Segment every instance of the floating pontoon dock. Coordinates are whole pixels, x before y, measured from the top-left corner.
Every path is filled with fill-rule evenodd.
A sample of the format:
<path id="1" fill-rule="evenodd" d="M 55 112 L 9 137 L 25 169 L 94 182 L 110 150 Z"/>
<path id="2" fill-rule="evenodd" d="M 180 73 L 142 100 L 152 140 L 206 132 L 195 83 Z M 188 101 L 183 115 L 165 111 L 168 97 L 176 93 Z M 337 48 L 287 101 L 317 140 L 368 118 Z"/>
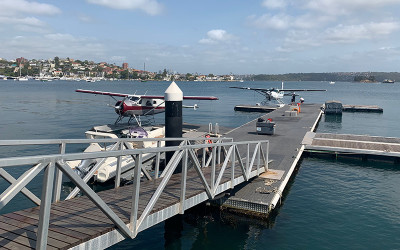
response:
<path id="1" fill-rule="evenodd" d="M 364 112 L 379 113 L 383 113 L 383 109 L 381 107 L 374 105 L 343 105 L 343 112 Z"/>
<path id="2" fill-rule="evenodd" d="M 268 172 L 248 183 L 235 192 L 231 192 L 231 196 L 227 198 L 223 197 L 220 201 L 223 207 L 247 214 L 249 213 L 264 217 L 268 216 L 269 212 L 278 204 L 284 189 L 294 170 L 294 169 L 300 158 L 304 149 L 301 143 L 307 132 L 314 131 L 322 113 L 320 104 L 303 104 L 299 113 L 295 116 L 289 116 L 292 106 L 285 106 L 261 117 L 266 120 L 269 118 L 276 124 L 275 133 L 272 135 L 258 135 L 256 132 L 256 125 L 257 119 L 226 133 L 226 137 L 232 137 L 235 141 L 267 139 L 270 141 L 269 156 L 270 163 Z"/>
<path id="3" fill-rule="evenodd" d="M 363 135 L 336 134 L 322 133 L 316 133 L 308 132 L 302 143 L 307 151 L 315 152 L 322 151 L 325 153 L 355 155 L 361 155 L 365 157 L 367 155 L 389 157 L 400 157 L 400 138 L 386 137 Z"/>

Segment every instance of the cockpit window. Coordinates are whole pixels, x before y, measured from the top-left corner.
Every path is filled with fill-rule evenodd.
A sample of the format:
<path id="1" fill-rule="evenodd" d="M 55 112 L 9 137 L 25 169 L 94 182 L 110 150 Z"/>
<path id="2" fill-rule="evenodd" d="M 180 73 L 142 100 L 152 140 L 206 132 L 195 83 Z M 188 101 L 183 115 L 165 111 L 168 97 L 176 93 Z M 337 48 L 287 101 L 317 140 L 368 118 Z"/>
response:
<path id="1" fill-rule="evenodd" d="M 130 98 L 131 101 L 135 101 L 135 102 L 139 100 L 139 97 L 133 96 L 131 97 Z"/>

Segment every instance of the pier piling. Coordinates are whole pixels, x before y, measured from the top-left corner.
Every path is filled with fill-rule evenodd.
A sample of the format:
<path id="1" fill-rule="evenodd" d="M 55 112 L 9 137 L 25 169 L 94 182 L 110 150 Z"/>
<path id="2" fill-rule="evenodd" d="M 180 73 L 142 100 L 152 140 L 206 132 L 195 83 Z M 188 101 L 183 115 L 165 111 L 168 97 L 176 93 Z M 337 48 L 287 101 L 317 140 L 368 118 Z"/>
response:
<path id="1" fill-rule="evenodd" d="M 176 83 L 172 82 L 165 92 L 165 138 L 182 138 L 182 109 L 183 93 Z M 179 146 L 180 142 L 178 141 L 167 141 L 165 146 Z M 174 152 L 166 152 L 166 162 L 168 163 L 172 157 Z M 182 173 L 182 167 L 180 163 L 176 169 L 174 173 Z"/>

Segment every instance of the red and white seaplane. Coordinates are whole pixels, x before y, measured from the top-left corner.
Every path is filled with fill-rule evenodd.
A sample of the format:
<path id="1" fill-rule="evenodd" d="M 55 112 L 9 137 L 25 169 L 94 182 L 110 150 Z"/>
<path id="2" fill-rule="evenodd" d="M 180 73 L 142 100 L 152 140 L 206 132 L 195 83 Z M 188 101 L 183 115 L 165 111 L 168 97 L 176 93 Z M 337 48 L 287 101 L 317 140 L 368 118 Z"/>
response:
<path id="1" fill-rule="evenodd" d="M 140 116 L 144 116 L 157 114 L 165 111 L 165 107 L 164 96 L 143 95 L 118 93 L 108 92 L 89 90 L 77 89 L 76 92 L 92 94 L 99 95 L 105 95 L 110 96 L 117 101 L 114 106 L 115 112 L 119 115 L 115 123 L 116 124 L 121 121 L 125 117 L 129 117 L 128 124 L 133 119 L 135 119 L 138 125 L 141 126 Z M 218 100 L 218 98 L 213 96 L 183 96 L 183 99 L 188 100 Z M 196 104 L 193 106 L 183 106 L 186 108 L 192 108 L 196 109 L 198 107 Z M 118 100 L 113 97 L 122 97 L 122 100 Z"/>

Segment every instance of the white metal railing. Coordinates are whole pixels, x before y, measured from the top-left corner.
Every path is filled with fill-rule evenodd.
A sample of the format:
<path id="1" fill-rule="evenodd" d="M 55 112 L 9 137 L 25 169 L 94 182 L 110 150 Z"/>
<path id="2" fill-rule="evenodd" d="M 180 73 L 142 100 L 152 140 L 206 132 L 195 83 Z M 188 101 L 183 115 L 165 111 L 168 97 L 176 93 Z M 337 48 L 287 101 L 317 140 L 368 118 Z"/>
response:
<path id="1" fill-rule="evenodd" d="M 59 153 L 55 154 L 0 158 L 0 176 L 9 182 L 10 186 L 0 195 L 0 210 L 20 192 L 40 207 L 39 221 L 36 248 L 41 249 L 46 249 L 51 204 L 60 200 L 63 173 L 76 187 L 65 199 L 73 198 L 80 190 L 109 218 L 122 233 L 126 237 L 135 238 L 143 222 L 146 220 L 178 165 L 182 162 L 182 176 L 179 209 L 179 213 L 184 213 L 185 207 L 186 180 L 189 160 L 191 162 L 201 182 L 208 197 L 213 198 L 220 192 L 219 188 L 223 176 L 227 168 L 231 169 L 229 185 L 232 189 L 235 185 L 235 166 L 238 165 L 241 171 L 240 175 L 246 181 L 268 169 L 268 161 L 269 141 L 259 141 L 233 142 L 231 138 L 209 138 L 164 138 L 134 139 L 130 138 L 106 139 L 80 139 L 58 140 L 6 140 L 0 141 L 0 146 L 46 145 L 53 144 L 59 145 Z M 115 183 L 116 188 L 120 186 L 121 160 L 122 156 L 132 156 L 134 160 L 134 174 L 132 187 L 133 191 L 130 223 L 125 224 L 89 186 L 87 182 L 93 175 L 98 164 L 97 163 L 83 179 L 77 175 L 68 164 L 68 161 L 76 160 L 117 158 L 117 171 Z M 138 209 L 141 173 L 148 179 L 157 178 L 163 178 L 139 218 Z M 114 143 L 111 150 L 87 153 L 65 153 L 67 145 L 79 143 Z M 43 170 L 44 172 L 42 191 L 40 199 L 27 189 L 26 185 Z M 155 158 L 155 173 L 153 178 L 143 166 L 143 154 L 153 154 Z M 27 165 L 34 165 L 16 180 L 4 169 L 20 167 Z M 157 147 L 136 149 L 131 147 L 129 143 L 135 141 L 157 141 Z M 166 165 L 164 170 L 160 171 L 161 154 L 167 152 L 174 152 L 173 156 Z M 161 147 L 161 141 L 180 141 L 180 145 L 171 147 Z M 211 167 L 211 179 L 208 183 L 201 169 Z M 248 150 L 242 155 L 238 149 L 244 147 Z M 202 156 L 200 160 L 196 154 L 202 150 Z M 217 164 L 219 168 L 219 174 L 217 175 Z"/>

